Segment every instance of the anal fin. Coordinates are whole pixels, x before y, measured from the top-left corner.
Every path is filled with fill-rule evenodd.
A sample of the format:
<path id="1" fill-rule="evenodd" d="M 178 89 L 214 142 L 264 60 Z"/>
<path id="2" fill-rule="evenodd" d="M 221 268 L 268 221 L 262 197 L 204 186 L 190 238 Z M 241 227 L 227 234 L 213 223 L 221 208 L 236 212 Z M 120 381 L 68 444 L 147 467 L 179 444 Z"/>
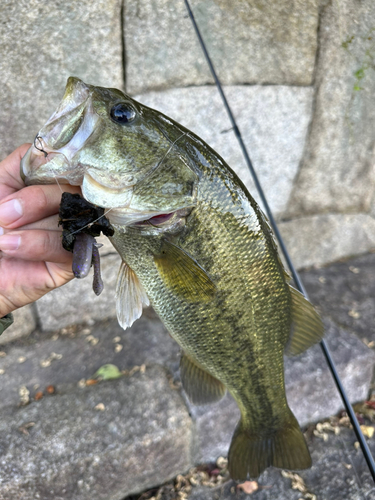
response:
<path id="1" fill-rule="evenodd" d="M 143 305 L 148 306 L 149 304 L 149 300 L 137 276 L 131 268 L 123 261 L 122 262 L 119 271 L 116 286 L 116 309 L 118 321 L 121 327 L 125 329 L 129 327 L 142 315 Z"/>
<path id="2" fill-rule="evenodd" d="M 194 404 L 199 405 L 211 403 L 218 401 L 226 394 L 226 387 L 217 379 L 211 375 L 185 354 L 181 355 L 180 368 L 180 372 L 182 385 L 190 400 Z"/>
<path id="3" fill-rule="evenodd" d="M 228 467 L 232 479 L 243 481 L 250 478 L 255 479 L 269 466 L 292 470 L 299 470 L 311 467 L 311 457 L 304 437 L 293 414 L 289 410 L 289 415 L 287 420 L 284 425 L 277 429 L 263 432 L 256 429 L 246 428 L 242 421 L 239 422 L 234 433 L 230 447 L 228 457 Z"/>
<path id="4" fill-rule="evenodd" d="M 286 355 L 298 355 L 322 339 L 324 332 L 324 327 L 321 319 L 311 303 L 298 291 L 289 285 L 291 293 L 292 303 L 292 322 L 290 338 L 285 350 Z"/>

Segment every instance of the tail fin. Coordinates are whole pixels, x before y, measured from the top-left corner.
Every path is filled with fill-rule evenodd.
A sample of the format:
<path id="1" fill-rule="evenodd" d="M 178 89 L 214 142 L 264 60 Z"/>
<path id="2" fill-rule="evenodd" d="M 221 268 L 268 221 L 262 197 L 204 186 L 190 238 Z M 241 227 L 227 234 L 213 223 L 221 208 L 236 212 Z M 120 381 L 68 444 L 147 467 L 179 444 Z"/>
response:
<path id="1" fill-rule="evenodd" d="M 305 469 L 311 467 L 311 458 L 304 438 L 297 421 L 290 410 L 290 414 L 284 426 L 276 430 L 256 432 L 256 430 L 250 428 L 246 428 L 240 420 L 234 433 L 228 455 L 229 463 L 229 471 L 232 478 L 236 480 L 245 480 L 249 477 L 255 479 L 269 466 L 294 470 Z"/>

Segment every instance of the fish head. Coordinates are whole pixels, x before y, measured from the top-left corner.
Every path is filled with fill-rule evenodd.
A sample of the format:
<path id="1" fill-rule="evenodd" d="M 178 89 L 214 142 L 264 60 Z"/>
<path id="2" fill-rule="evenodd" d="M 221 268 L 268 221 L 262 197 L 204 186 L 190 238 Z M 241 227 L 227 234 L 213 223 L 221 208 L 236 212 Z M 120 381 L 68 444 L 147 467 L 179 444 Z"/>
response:
<path id="1" fill-rule="evenodd" d="M 107 216 L 113 224 L 129 225 L 155 217 L 171 214 L 193 207 L 195 203 L 198 175 L 185 155 L 184 140 L 188 131 L 162 114 L 139 103 L 119 90 L 89 85 L 74 77 L 69 77 L 61 103 L 37 135 L 32 145 L 21 162 L 21 175 L 27 185 L 33 184 L 64 183 L 81 186 L 83 196 L 87 201 L 109 210 Z"/>

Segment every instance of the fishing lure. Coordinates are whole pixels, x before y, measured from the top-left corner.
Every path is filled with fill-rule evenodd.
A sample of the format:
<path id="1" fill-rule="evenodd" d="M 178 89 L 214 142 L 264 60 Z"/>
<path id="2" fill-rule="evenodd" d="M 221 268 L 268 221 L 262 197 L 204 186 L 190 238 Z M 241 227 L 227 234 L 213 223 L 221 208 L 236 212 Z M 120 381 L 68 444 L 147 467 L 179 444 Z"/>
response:
<path id="1" fill-rule="evenodd" d="M 104 214 L 104 209 L 88 202 L 78 194 L 74 194 L 63 192 L 59 212 L 59 225 L 63 226 L 62 243 L 64 249 L 73 253 L 73 259 L 72 270 L 75 277 L 81 279 L 87 276 L 92 265 L 94 270 L 93 286 L 93 290 L 96 295 L 100 295 L 104 287 L 100 271 L 100 258 L 98 249 L 101 245 L 96 242 L 95 237 L 99 236 L 101 232 L 106 236 L 113 236 L 114 232 L 113 228 Z"/>

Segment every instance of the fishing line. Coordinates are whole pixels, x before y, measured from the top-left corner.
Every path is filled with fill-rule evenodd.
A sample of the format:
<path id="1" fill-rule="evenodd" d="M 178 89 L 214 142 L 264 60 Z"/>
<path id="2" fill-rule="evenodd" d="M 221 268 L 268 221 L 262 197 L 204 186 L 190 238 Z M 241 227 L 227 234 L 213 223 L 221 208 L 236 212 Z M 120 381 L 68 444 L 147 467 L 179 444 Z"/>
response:
<path id="1" fill-rule="evenodd" d="M 164 156 L 160 159 L 158 163 L 147 172 L 146 173 L 145 177 L 142 178 L 138 183 L 137 187 L 143 183 L 145 181 L 160 167 L 174 147 L 179 140 L 186 135 L 187 135 L 187 132 L 183 132 L 170 146 L 169 149 L 165 152 Z M 164 134 L 163 134 L 166 139 L 168 139 Z"/>
<path id="2" fill-rule="evenodd" d="M 196 34 L 213 77 L 226 109 L 234 131 L 251 174 L 264 207 L 279 243 L 281 249 L 297 287 L 304 295 L 308 300 L 308 295 L 300 278 L 292 262 L 276 223 L 258 178 L 251 161 L 246 147 L 244 143 L 239 129 L 225 95 L 223 89 L 212 62 L 188 1 L 184 0 L 185 4 Z M 375 462 L 361 430 L 360 426 L 337 371 L 325 340 L 323 339 L 320 343 L 322 350 L 350 420 L 368 466 L 373 479 L 375 482 Z"/>
<path id="3" fill-rule="evenodd" d="M 71 233 L 69 233 L 69 235 L 73 235 L 77 233 L 90 226 L 99 220 L 107 215 L 114 207 L 112 207 L 106 212 L 96 219 L 97 220 L 92 221 L 84 226 L 75 231 Z"/>
<path id="4" fill-rule="evenodd" d="M 52 174 L 55 179 L 56 182 L 61 192 L 62 194 L 63 192 L 62 188 L 58 180 L 57 176 Z"/>

